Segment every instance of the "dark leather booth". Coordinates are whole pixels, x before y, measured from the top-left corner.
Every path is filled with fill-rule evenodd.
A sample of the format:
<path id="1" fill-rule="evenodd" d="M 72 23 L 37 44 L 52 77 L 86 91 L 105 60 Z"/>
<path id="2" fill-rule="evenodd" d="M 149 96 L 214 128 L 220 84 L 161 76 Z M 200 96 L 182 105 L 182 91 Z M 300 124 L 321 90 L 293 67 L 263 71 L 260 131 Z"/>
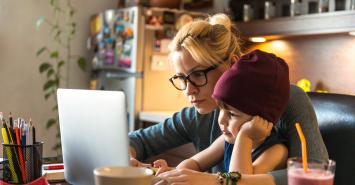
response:
<path id="1" fill-rule="evenodd" d="M 326 93 L 318 93 L 312 92 L 308 94 L 311 100 L 315 110 L 319 126 L 323 139 L 328 151 L 330 159 L 333 159 L 336 163 L 335 181 L 334 185 L 355 185 L 355 96 Z"/>

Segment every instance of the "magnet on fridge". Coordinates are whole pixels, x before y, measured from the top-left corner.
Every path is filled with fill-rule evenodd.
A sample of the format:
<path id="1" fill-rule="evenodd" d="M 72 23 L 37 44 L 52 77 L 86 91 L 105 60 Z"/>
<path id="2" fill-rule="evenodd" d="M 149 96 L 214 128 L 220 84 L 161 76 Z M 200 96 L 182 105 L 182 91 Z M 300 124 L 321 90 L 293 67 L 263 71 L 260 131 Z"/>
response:
<path id="1" fill-rule="evenodd" d="M 176 22 L 175 19 L 175 13 L 166 11 L 164 11 L 162 17 L 163 23 L 166 24 L 174 24 Z"/>
<path id="2" fill-rule="evenodd" d="M 132 63 L 131 59 L 129 58 L 123 58 L 119 60 L 118 65 L 120 67 L 126 68 L 130 68 Z"/>
<path id="3" fill-rule="evenodd" d="M 99 15 L 95 15 L 91 18 L 90 23 L 90 31 L 92 36 L 93 36 L 99 33 L 101 29 L 101 24 L 100 17 Z"/>
<path id="4" fill-rule="evenodd" d="M 133 37 L 133 32 L 132 28 L 129 27 L 125 29 L 125 37 L 128 39 L 132 39 Z"/>
<path id="5" fill-rule="evenodd" d="M 117 35 L 121 34 L 124 30 L 125 29 L 124 25 L 119 25 L 119 24 L 115 26 L 115 31 L 116 35 Z"/>
<path id="6" fill-rule="evenodd" d="M 126 56 L 130 56 L 131 55 L 132 47 L 130 44 L 125 44 L 123 47 L 123 54 Z"/>
<path id="7" fill-rule="evenodd" d="M 116 21 L 122 21 L 123 19 L 123 12 L 122 11 L 118 11 L 116 14 Z"/>
<path id="8" fill-rule="evenodd" d="M 124 14 L 123 20 L 127 22 L 129 22 L 129 11 L 125 11 Z"/>

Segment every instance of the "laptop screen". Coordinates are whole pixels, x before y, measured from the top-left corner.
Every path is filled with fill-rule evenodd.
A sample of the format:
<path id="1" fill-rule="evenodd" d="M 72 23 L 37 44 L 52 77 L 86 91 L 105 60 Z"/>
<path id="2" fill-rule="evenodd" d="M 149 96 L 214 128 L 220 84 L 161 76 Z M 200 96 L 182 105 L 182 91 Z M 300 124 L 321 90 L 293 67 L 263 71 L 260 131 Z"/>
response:
<path id="1" fill-rule="evenodd" d="M 58 89 L 57 94 L 59 118 L 63 156 L 63 160 L 65 167 L 65 178 L 70 184 L 87 185 L 94 185 L 94 181 L 93 170 L 98 167 L 109 166 L 129 166 L 128 141 L 128 128 L 125 96 L 123 92 L 119 91 L 82 90 L 72 89 Z"/>

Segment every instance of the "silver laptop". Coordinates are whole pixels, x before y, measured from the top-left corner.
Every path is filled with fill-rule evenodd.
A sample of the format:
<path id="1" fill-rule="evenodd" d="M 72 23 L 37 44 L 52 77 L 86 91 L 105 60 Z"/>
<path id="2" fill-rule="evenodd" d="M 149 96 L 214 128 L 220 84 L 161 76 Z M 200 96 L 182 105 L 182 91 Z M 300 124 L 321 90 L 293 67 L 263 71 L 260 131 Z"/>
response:
<path id="1" fill-rule="evenodd" d="M 59 118 L 63 157 L 65 178 L 70 184 L 79 185 L 95 185 L 93 171 L 96 167 L 110 166 L 129 166 L 128 141 L 127 114 L 125 102 L 125 96 L 123 92 L 119 91 L 78 90 L 70 89 L 58 89 L 57 94 Z"/>

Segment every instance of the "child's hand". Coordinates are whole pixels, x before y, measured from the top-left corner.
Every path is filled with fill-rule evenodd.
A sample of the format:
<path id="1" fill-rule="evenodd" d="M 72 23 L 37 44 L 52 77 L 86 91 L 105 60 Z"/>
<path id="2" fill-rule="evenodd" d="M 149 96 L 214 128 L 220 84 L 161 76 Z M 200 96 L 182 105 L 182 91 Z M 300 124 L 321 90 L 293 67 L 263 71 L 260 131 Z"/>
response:
<path id="1" fill-rule="evenodd" d="M 171 170 L 171 169 L 168 165 L 166 161 L 162 159 L 159 159 L 153 162 L 153 166 L 154 168 L 158 168 L 158 170 L 157 170 L 155 175 L 159 175 L 161 173 Z"/>
<path id="2" fill-rule="evenodd" d="M 151 164 L 143 163 L 132 157 L 130 159 L 130 165 L 134 167 L 152 167 L 152 165 Z"/>
<path id="3" fill-rule="evenodd" d="M 168 167 L 168 166 L 167 162 L 163 159 L 159 159 L 153 162 L 153 167 L 158 168 L 164 168 Z"/>
<path id="4" fill-rule="evenodd" d="M 132 157 L 130 159 L 130 165 L 134 167 L 139 167 L 141 162 L 136 159 Z"/>
<path id="5" fill-rule="evenodd" d="M 269 136 L 273 127 L 273 123 L 269 122 L 266 120 L 258 116 L 254 116 L 251 121 L 249 121 L 242 125 L 241 128 L 240 133 L 251 139 L 254 143 L 260 142 L 266 139 L 267 136 Z"/>

